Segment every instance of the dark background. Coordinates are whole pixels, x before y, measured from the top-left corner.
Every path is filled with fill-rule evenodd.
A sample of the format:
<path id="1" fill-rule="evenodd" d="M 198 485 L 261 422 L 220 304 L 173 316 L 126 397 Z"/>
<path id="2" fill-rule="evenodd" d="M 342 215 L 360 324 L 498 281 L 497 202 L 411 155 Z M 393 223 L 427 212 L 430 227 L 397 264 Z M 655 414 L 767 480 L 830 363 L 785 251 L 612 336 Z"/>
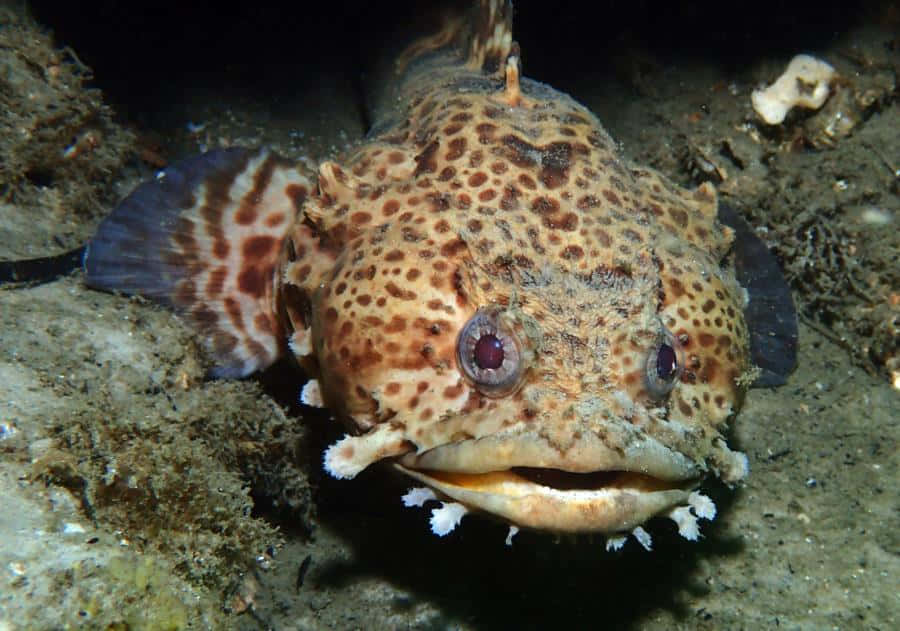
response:
<path id="1" fill-rule="evenodd" d="M 396 32 L 422 33 L 421 14 L 438 3 L 403 0 L 389 2 L 253 3 L 192 2 L 183 3 L 101 0 L 89 3 L 36 0 L 30 4 L 38 21 L 54 31 L 60 45 L 70 45 L 95 74 L 95 84 L 106 92 L 107 98 L 126 119 L 149 112 L 196 89 L 217 91 L 224 100 L 236 93 L 276 102 L 289 99 L 299 90 L 316 90 L 330 76 L 357 84 L 361 96 L 367 70 L 382 51 L 396 42 Z M 668 63 L 700 58 L 729 66 L 740 66 L 760 57 L 788 58 L 800 51 L 817 49 L 861 22 L 896 17 L 900 9 L 891 3 L 787 2 L 765 5 L 713 2 L 651 2 L 647 0 L 580 2 L 565 0 L 558 2 L 515 2 L 515 35 L 521 46 L 526 75 L 569 91 L 587 69 L 602 73 L 636 50 Z"/>

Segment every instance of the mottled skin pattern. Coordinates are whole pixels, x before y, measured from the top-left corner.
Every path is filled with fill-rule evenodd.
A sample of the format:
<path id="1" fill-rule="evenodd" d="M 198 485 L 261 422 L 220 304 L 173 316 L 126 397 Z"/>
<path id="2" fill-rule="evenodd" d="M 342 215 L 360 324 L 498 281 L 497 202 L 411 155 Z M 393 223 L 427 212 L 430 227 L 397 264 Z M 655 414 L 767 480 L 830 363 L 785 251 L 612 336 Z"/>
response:
<path id="1" fill-rule="evenodd" d="M 743 461 L 725 447 L 720 434 L 741 400 L 740 376 L 748 370 L 747 335 L 741 313 L 744 297 L 724 259 L 731 233 L 717 222 L 714 190 L 683 191 L 654 172 L 625 163 L 595 117 L 572 99 L 542 84 L 518 78 L 516 57 L 505 65 L 506 77 L 467 68 L 451 53 L 438 53 L 409 69 L 399 91 L 406 106 L 378 126 L 383 130 L 339 164 L 325 163 L 319 173 L 319 194 L 304 206 L 305 219 L 294 231 L 283 282 L 294 345 L 320 379 L 325 404 L 353 420 L 360 431 L 380 432 L 379 452 L 359 457 L 362 467 L 379 456 L 418 453 L 462 440 L 502 436 L 517 449 L 499 454 L 492 445 L 467 458 L 403 459 L 407 465 L 450 471 L 493 471 L 515 466 L 554 466 L 570 471 L 596 471 L 597 462 L 568 458 L 585 433 L 597 437 L 610 451 L 622 453 L 646 434 L 689 458 L 699 471 L 710 465 L 729 481 L 743 476 Z M 457 366 L 456 347 L 460 330 L 481 306 L 498 305 L 529 329 L 533 359 L 516 393 L 500 398 L 483 395 Z M 646 386 L 647 361 L 667 329 L 675 339 L 683 368 L 679 382 L 667 397 L 652 397 Z M 687 473 L 645 463 L 635 469 L 662 477 L 688 478 Z M 351 462 L 362 444 L 350 440 L 340 458 Z M 524 443 L 548 446 L 536 461 Z M 622 456 L 613 468 L 632 469 Z"/>
<path id="2" fill-rule="evenodd" d="M 753 373 L 742 311 L 746 298 L 728 258 L 733 232 L 716 220 L 717 199 L 711 186 L 682 190 L 654 171 L 628 164 L 593 114 L 564 94 L 519 76 L 518 48 L 512 40 L 510 3 L 483 0 L 465 17 L 407 49 L 368 139 L 349 155 L 310 174 L 265 152 L 210 154 L 167 173 L 126 200 L 100 231 L 85 262 L 89 285 L 158 296 L 182 310 L 203 332 L 223 375 L 244 375 L 269 364 L 288 347 L 315 381 L 304 400 L 331 408 L 351 432 L 327 451 L 324 465 L 332 475 L 349 478 L 384 457 L 446 498 L 495 514 L 512 524 L 556 531 L 629 532 L 654 515 L 669 514 L 692 539 L 687 504 L 698 516 L 714 514 L 687 497 L 709 469 L 731 484 L 746 474 L 746 458 L 726 446 L 723 434 Z M 518 356 L 519 376 L 499 390 L 472 377 L 472 339 L 462 332 L 469 321 L 487 314 L 510 341 L 504 357 Z M 133 241 L 163 252 L 162 264 L 121 245 Z M 143 223 L 145 205 L 155 207 L 165 229 Z"/>

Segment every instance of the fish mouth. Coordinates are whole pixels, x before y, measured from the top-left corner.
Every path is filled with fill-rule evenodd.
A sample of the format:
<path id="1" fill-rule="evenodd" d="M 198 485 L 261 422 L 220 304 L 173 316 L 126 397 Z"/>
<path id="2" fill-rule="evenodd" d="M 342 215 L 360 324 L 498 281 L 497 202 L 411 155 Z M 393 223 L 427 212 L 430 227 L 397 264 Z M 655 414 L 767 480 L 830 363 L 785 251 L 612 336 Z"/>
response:
<path id="1" fill-rule="evenodd" d="M 534 448 L 535 443 L 524 440 L 517 441 L 532 448 L 519 453 L 515 440 L 495 441 L 481 439 L 442 446 L 419 455 L 409 454 L 395 463 L 395 467 L 407 475 L 428 486 L 444 498 L 460 503 L 470 510 L 479 510 L 500 518 L 514 526 L 563 533 L 591 532 L 609 534 L 630 531 L 655 516 L 665 514 L 687 503 L 691 493 L 699 484 L 703 473 L 685 456 L 654 443 L 644 443 L 624 452 L 595 443 L 583 445 L 568 457 L 555 450 Z M 485 467 L 477 466 L 483 459 Z"/>

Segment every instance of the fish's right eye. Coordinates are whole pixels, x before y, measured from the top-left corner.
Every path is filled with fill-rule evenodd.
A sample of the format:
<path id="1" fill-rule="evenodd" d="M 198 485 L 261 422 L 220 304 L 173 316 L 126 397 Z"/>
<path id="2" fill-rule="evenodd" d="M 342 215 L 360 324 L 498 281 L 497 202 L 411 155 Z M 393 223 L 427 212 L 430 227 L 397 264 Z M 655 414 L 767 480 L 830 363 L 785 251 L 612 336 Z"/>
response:
<path id="1" fill-rule="evenodd" d="M 476 387 L 483 394 L 494 397 L 504 396 L 515 390 L 520 383 L 524 371 L 521 344 L 515 332 L 505 326 L 496 309 L 482 307 L 461 329 L 457 343 L 457 359 L 462 372 Z"/>

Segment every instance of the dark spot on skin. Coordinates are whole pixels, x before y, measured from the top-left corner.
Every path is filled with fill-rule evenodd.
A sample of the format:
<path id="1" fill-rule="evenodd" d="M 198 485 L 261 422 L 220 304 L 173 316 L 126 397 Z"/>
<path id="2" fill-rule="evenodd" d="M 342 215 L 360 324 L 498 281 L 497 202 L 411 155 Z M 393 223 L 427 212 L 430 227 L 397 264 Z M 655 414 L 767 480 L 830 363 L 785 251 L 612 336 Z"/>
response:
<path id="1" fill-rule="evenodd" d="M 436 171 L 437 165 L 435 157 L 439 144 L 437 140 L 430 143 L 415 159 L 417 166 L 413 173 L 413 177 L 416 177 L 423 173 Z"/>
<path id="2" fill-rule="evenodd" d="M 385 289 L 389 295 L 395 298 L 405 300 L 413 300 L 416 298 L 416 294 L 409 290 L 405 290 L 396 285 L 393 280 L 385 285 Z"/>
<path id="3" fill-rule="evenodd" d="M 206 288 L 207 297 L 214 298 L 221 294 L 223 289 L 225 280 L 227 276 L 227 267 L 221 266 L 211 272 Z"/>
<path id="4" fill-rule="evenodd" d="M 440 252 L 442 256 L 449 258 L 455 256 L 466 248 L 466 242 L 458 238 L 448 242 L 442 246 Z"/>
<path id="5" fill-rule="evenodd" d="M 305 186 L 294 183 L 291 183 L 286 186 L 285 192 L 286 196 L 290 199 L 295 209 L 299 211 L 301 208 L 306 198 L 308 192 Z"/>
<path id="6" fill-rule="evenodd" d="M 603 196 L 612 204 L 616 206 L 621 206 L 621 202 L 618 196 L 612 191 L 608 189 L 604 189 L 602 192 Z"/>
<path id="7" fill-rule="evenodd" d="M 514 186 L 508 185 L 504 188 L 504 193 L 499 206 L 505 211 L 512 211 L 517 209 L 519 205 L 518 198 L 522 195 Z"/>
<path id="8" fill-rule="evenodd" d="M 382 211 L 385 216 L 390 216 L 394 214 L 399 211 L 400 205 L 397 200 L 389 200 L 385 202 L 382 208 Z"/>
<path id="9" fill-rule="evenodd" d="M 532 202 L 531 209 L 534 213 L 544 216 L 555 213 L 559 210 L 559 204 L 555 199 L 541 196 L 537 198 Z"/>
<path id="10" fill-rule="evenodd" d="M 496 141 L 493 136 L 497 128 L 493 123 L 481 123 L 474 128 L 479 135 L 479 144 L 491 144 Z"/>
<path id="11" fill-rule="evenodd" d="M 271 265 L 264 269 L 254 266 L 250 266 L 243 269 L 238 276 L 237 280 L 238 288 L 241 292 L 252 296 L 256 298 L 260 298 L 265 294 L 266 282 L 272 278 L 273 269 Z"/>
<path id="12" fill-rule="evenodd" d="M 409 281 L 413 281 L 417 279 L 421 275 L 421 271 L 415 268 L 413 268 L 407 271 L 406 278 Z"/>
<path id="13" fill-rule="evenodd" d="M 704 313 L 708 313 L 714 309 L 715 307 L 715 303 L 711 299 L 707 299 L 703 304 L 701 308 Z"/>
<path id="14" fill-rule="evenodd" d="M 223 238 L 217 238 L 214 242 L 213 248 L 213 252 L 216 257 L 220 259 L 225 259 L 228 255 L 230 251 L 230 247 L 227 241 Z M 184 248 L 185 250 L 189 250 L 192 248 L 190 246 Z M 184 243 L 180 245 L 184 247 Z"/>
<path id="15" fill-rule="evenodd" d="M 686 211 L 679 209 L 674 208 L 670 208 L 668 212 L 670 216 L 680 227 L 685 228 L 688 223 L 688 215 Z"/>
<path id="16" fill-rule="evenodd" d="M 674 297 L 676 298 L 680 297 L 684 295 L 685 291 L 683 284 L 679 280 L 675 278 L 668 279 L 668 284 L 671 290 Z"/>
<path id="17" fill-rule="evenodd" d="M 371 221 L 372 217 L 370 213 L 362 211 L 352 214 L 350 218 L 352 224 L 353 223 L 359 225 L 365 224 Z"/>
<path id="18" fill-rule="evenodd" d="M 622 235 L 627 239 L 633 242 L 638 243 L 644 242 L 639 233 L 629 228 L 622 229 Z"/>
<path id="19" fill-rule="evenodd" d="M 455 169 L 451 166 L 447 166 L 441 171 L 438 177 L 438 181 L 448 181 L 454 177 L 456 173 Z"/>
<path id="20" fill-rule="evenodd" d="M 477 172 L 468 178 L 467 182 L 469 186 L 474 187 L 479 187 L 487 181 L 488 177 L 485 173 L 481 172 Z"/>
<path id="21" fill-rule="evenodd" d="M 530 190 L 535 190 L 537 185 L 534 179 L 533 179 L 528 175 L 524 173 L 519 175 L 518 181 L 521 185 L 526 188 Z"/>
<path id="22" fill-rule="evenodd" d="M 226 313 L 235 329 L 239 330 L 243 330 L 244 326 L 241 309 L 238 301 L 231 297 L 226 297 L 223 303 Z"/>
<path id="23" fill-rule="evenodd" d="M 706 357 L 704 360 L 703 366 L 699 373 L 700 380 L 704 383 L 709 383 L 715 380 L 719 367 L 719 363 L 712 357 Z"/>
<path id="24" fill-rule="evenodd" d="M 693 411 L 689 404 L 682 399 L 681 397 L 677 397 L 677 401 L 679 409 L 684 416 L 689 418 L 693 415 Z"/>
<path id="25" fill-rule="evenodd" d="M 591 208 L 595 208 L 600 206 L 600 200 L 596 197 L 592 195 L 587 195 L 580 198 L 577 203 L 578 208 L 582 210 L 586 210 Z"/>
<path id="26" fill-rule="evenodd" d="M 400 333 L 406 329 L 406 322 L 405 318 L 398 316 L 394 316 L 388 324 L 384 326 L 384 331 L 389 334 Z"/>
<path id="27" fill-rule="evenodd" d="M 565 184 L 568 180 L 568 174 L 572 152 L 572 145 L 567 142 L 554 142 L 541 149 L 541 164 L 543 165 L 539 176 L 540 181 L 548 188 L 553 189 Z"/>
<path id="28" fill-rule="evenodd" d="M 245 259 L 254 260 L 259 260 L 265 257 L 272 252 L 277 245 L 277 240 L 273 237 L 265 235 L 248 237 L 242 244 L 242 254 Z"/>
<path id="29" fill-rule="evenodd" d="M 537 147 L 514 135 L 508 134 L 501 139 L 507 150 L 506 152 L 507 156 L 514 165 L 521 168 L 526 168 L 535 167 L 540 156 Z"/>
<path id="30" fill-rule="evenodd" d="M 584 256 L 584 252 L 582 248 L 576 245 L 570 245 L 565 248 L 561 253 L 561 257 L 566 260 L 576 260 L 580 259 Z"/>
<path id="31" fill-rule="evenodd" d="M 601 245 L 608 248 L 611 244 L 612 240 L 610 236 L 607 232 L 600 228 L 595 228 L 593 232 L 596 237 Z"/>
<path id="32" fill-rule="evenodd" d="M 715 342 L 714 336 L 702 331 L 698 336 L 698 341 L 701 346 L 706 347 L 712 346 Z"/>
<path id="33" fill-rule="evenodd" d="M 460 396 L 464 392 L 464 388 L 461 384 L 457 384 L 453 386 L 449 386 L 444 389 L 443 394 L 444 398 L 449 399 L 454 399 Z"/>
<path id="34" fill-rule="evenodd" d="M 574 231 L 577 229 L 579 220 L 575 213 L 570 212 L 559 217 L 552 215 L 543 217 L 543 224 L 550 229 L 561 229 L 565 231 Z M 551 235 L 550 239 L 552 242 L 553 236 Z"/>

